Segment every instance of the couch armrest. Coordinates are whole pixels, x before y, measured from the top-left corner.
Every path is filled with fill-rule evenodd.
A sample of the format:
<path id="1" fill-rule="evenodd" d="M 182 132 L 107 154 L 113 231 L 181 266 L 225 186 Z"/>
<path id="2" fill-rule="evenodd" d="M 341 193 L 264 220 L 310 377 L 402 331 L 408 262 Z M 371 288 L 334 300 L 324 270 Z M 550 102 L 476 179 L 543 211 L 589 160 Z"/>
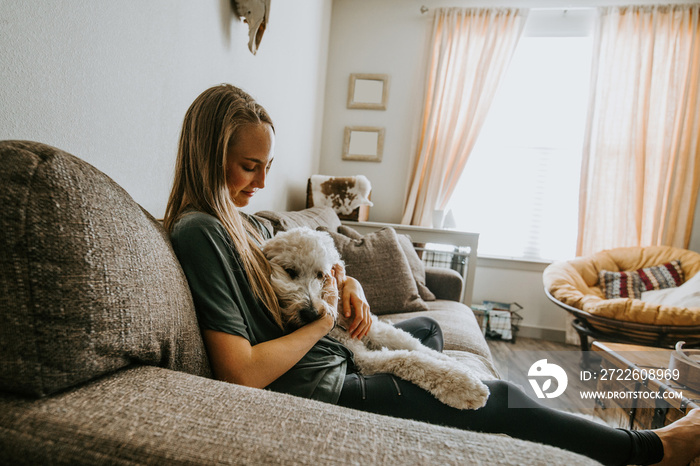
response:
<path id="1" fill-rule="evenodd" d="M 121 371 L 70 391 L 42 399 L 24 399 L 9 395 L 0 395 L 0 464 L 108 464 L 119 465 L 148 464 L 188 465 L 211 464 L 326 464 L 355 462 L 359 464 L 536 464 L 546 458 L 550 464 L 595 464 L 581 457 L 555 448 L 500 436 L 465 431 L 346 409 L 330 404 L 257 389 L 248 388 L 160 368 L 143 366 Z"/>
<path id="2" fill-rule="evenodd" d="M 459 302 L 461 297 L 463 282 L 461 275 L 456 271 L 451 269 L 435 267 L 426 267 L 426 286 L 435 294 L 436 298 L 455 301 Z"/>

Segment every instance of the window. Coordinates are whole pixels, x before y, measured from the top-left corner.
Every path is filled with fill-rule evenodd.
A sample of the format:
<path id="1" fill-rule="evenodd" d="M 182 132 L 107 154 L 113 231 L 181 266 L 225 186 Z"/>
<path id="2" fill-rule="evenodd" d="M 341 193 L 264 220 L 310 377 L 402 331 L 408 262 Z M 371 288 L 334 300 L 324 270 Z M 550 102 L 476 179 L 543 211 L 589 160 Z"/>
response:
<path id="1" fill-rule="evenodd" d="M 588 104 L 593 42 L 594 9 L 568 11 L 536 10 L 530 12 L 524 31 L 505 76 L 495 96 L 484 125 L 447 209 L 452 211 L 457 228 L 480 233 L 479 253 L 484 255 L 510 258 L 554 260 L 573 257 L 575 253 L 578 219 L 578 203 L 581 156 Z"/>

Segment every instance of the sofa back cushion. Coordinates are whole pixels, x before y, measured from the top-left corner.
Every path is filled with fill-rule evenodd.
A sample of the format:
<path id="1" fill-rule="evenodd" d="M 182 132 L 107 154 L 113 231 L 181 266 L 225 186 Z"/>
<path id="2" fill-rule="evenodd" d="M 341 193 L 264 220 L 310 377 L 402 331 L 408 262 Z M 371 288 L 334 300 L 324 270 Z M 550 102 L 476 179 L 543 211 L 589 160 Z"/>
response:
<path id="1" fill-rule="evenodd" d="M 266 220 L 272 225 L 273 229 L 271 233 L 275 234 L 280 231 L 286 231 L 293 228 L 300 227 L 307 227 L 314 230 L 320 227 L 324 227 L 331 231 L 336 231 L 341 224 L 339 217 L 333 209 L 329 207 L 313 207 L 298 211 L 281 212 L 269 211 L 265 211 L 257 212 L 255 215 Z"/>
<path id="2" fill-rule="evenodd" d="M 116 183 L 86 162 L 50 146 L 26 141 L 2 141 L 0 145 L 0 320 L 0 390 L 26 395 L 44 396 L 133 364 L 155 365 L 205 376 L 211 375 L 199 330 L 188 285 L 163 228 Z"/>

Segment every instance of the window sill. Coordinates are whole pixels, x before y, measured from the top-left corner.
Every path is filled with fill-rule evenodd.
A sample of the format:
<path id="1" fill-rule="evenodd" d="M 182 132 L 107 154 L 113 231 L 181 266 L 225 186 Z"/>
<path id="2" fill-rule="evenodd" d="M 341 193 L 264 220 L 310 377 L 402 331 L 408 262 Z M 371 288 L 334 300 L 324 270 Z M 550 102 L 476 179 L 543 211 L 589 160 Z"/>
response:
<path id="1" fill-rule="evenodd" d="M 478 255 L 477 262 L 477 267 L 482 267 L 504 269 L 529 271 L 538 272 L 543 272 L 545 268 L 554 261 L 531 259 L 526 259 L 509 257 L 493 256 L 486 256 Z"/>

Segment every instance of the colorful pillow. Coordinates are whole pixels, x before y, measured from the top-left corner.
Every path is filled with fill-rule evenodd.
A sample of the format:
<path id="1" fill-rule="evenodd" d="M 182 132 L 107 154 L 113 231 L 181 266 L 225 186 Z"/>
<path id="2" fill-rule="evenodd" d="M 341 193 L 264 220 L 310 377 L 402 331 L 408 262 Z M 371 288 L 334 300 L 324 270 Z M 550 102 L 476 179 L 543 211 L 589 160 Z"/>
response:
<path id="1" fill-rule="evenodd" d="M 604 270 L 600 272 L 600 286 L 604 293 L 607 299 L 624 298 L 640 299 L 642 292 L 676 287 L 681 285 L 684 281 L 684 275 L 681 265 L 680 260 L 675 260 L 656 266 L 642 268 L 634 271 L 614 272 Z"/>
<path id="2" fill-rule="evenodd" d="M 684 281 L 684 273 L 681 267 L 680 260 L 675 260 L 658 266 L 644 268 L 637 270 L 643 287 L 642 291 L 658 290 L 680 286 Z"/>
<path id="3" fill-rule="evenodd" d="M 641 297 L 642 287 L 639 275 L 636 271 L 622 272 L 613 272 L 604 270 L 599 273 L 600 281 L 600 286 L 605 295 L 606 299 L 627 298 L 638 299 Z"/>

